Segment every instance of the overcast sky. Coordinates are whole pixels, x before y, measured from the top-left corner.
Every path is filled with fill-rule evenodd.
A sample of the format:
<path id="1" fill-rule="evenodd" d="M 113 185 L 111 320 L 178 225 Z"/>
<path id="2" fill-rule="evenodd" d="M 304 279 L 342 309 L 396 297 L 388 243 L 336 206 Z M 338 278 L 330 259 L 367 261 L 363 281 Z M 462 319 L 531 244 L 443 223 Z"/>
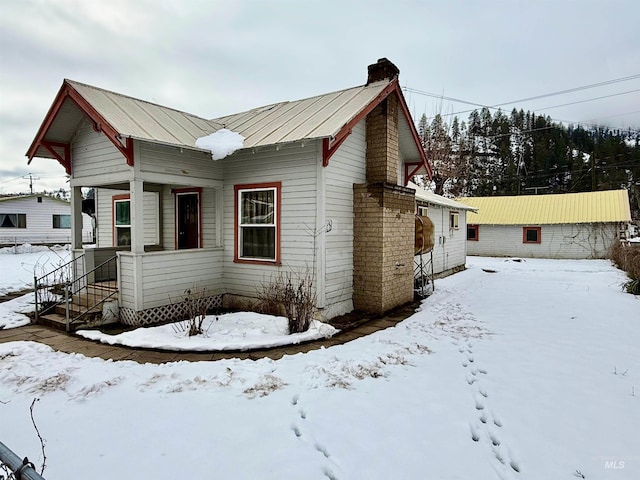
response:
<path id="1" fill-rule="evenodd" d="M 201 1 L 179 0 L 0 0 L 0 193 L 28 191 L 29 181 L 21 178 L 31 173 L 40 180 L 34 182 L 34 191 L 67 187 L 63 168 L 54 160 L 36 159 L 28 166 L 25 154 L 65 77 L 209 118 L 225 115 L 283 100 L 295 100 L 366 83 L 366 67 L 383 56 L 388 58 L 400 68 L 400 82 L 414 117 L 469 110 L 470 106 L 415 93 L 419 91 L 483 105 L 494 105 L 604 82 L 609 85 L 503 106 L 508 112 L 514 106 L 565 121 L 603 124 L 640 129 L 640 0 L 474 0 L 323 0 L 213 0 Z M 609 82 L 635 75 L 632 80 Z"/>

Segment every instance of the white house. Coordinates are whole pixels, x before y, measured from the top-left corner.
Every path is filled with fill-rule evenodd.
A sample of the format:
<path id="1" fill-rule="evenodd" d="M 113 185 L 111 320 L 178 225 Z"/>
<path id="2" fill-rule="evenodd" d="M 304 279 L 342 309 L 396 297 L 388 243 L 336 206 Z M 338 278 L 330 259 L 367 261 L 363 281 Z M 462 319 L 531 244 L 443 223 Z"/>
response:
<path id="1" fill-rule="evenodd" d="M 624 236 L 631 220 L 629 199 L 627 190 L 605 191 L 561 194 L 459 198 L 460 202 L 477 208 L 477 213 L 469 213 L 467 220 L 467 251 L 469 255 L 496 256 L 511 256 L 541 258 L 587 259 L 606 258 L 613 242 Z"/>
<path id="2" fill-rule="evenodd" d="M 475 208 L 423 189 L 411 182 L 408 186 L 416 191 L 416 214 L 429 217 L 434 226 L 433 269 L 433 274 L 437 277 L 443 277 L 464 269 L 466 261 L 467 249 L 466 235 L 467 219 L 467 213 L 475 211 Z"/>
<path id="3" fill-rule="evenodd" d="M 414 175 L 431 173 L 398 81 L 399 69 L 385 58 L 368 67 L 367 84 L 302 100 L 274 104 L 210 120 L 66 79 L 27 153 L 30 162 L 35 156 L 58 160 L 71 177 L 75 257 L 83 259 L 77 270 L 88 272 L 93 265 L 115 256 L 120 317 L 122 322 L 138 325 L 170 319 L 175 304 L 189 287 L 206 288 L 212 305 L 241 306 L 256 296 L 256 289 L 280 272 L 312 272 L 317 296 L 317 306 L 323 319 L 358 310 L 381 313 L 413 300 L 413 255 L 415 192 L 405 186 Z M 96 186 L 97 248 L 90 252 L 83 251 L 80 239 L 80 188 Z M 210 151 L 196 147 L 196 140 L 224 129 L 241 135 L 245 142 L 236 152 L 214 162 Z"/>
<path id="4" fill-rule="evenodd" d="M 46 195 L 31 194 L 0 197 L 0 246 L 14 245 L 27 243 L 52 245 L 71 243 L 71 204 L 67 201 Z M 92 221 L 90 216 L 82 213 L 82 243 L 91 243 L 93 239 Z"/>

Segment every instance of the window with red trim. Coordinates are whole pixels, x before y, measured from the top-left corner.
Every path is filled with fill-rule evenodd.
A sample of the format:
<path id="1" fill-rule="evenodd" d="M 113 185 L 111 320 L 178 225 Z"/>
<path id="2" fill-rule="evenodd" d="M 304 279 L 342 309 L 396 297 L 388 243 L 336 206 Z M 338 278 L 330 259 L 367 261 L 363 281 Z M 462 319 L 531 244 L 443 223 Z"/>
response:
<path id="1" fill-rule="evenodd" d="M 235 218 L 235 242 L 234 249 L 236 261 L 265 262 L 271 262 L 280 263 L 280 197 L 281 183 L 276 183 L 241 185 L 234 186 L 235 198 L 234 202 Z"/>
<path id="2" fill-rule="evenodd" d="M 114 246 L 127 246 L 131 245 L 131 231 L 130 208 L 130 198 L 129 194 L 124 194 L 122 195 L 115 195 L 112 197 L 113 207 L 112 211 L 113 215 L 113 226 Z"/>
<path id="3" fill-rule="evenodd" d="M 478 241 L 479 239 L 479 225 L 467 225 L 467 240 L 470 241 Z"/>
<path id="4" fill-rule="evenodd" d="M 537 243 L 537 244 L 541 243 L 541 227 L 523 227 L 523 243 Z"/>

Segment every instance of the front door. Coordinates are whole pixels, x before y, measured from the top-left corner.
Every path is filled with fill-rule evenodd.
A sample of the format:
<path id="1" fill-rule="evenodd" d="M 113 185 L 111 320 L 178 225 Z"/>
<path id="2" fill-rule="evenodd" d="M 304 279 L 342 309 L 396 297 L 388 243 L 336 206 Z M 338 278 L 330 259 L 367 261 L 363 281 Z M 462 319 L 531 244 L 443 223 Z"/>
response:
<path id="1" fill-rule="evenodd" d="M 199 218 L 199 193 L 182 193 L 177 195 L 177 249 L 183 249 L 198 248 L 200 245 L 200 234 L 199 229 L 200 225 Z"/>

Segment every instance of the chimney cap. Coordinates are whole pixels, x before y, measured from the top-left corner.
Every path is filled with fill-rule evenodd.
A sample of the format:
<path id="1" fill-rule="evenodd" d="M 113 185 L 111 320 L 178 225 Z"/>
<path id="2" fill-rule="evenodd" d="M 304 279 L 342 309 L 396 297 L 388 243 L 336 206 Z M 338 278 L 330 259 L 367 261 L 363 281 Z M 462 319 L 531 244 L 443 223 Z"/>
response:
<path id="1" fill-rule="evenodd" d="M 380 58 L 376 63 L 368 66 L 368 72 L 367 85 L 371 83 L 386 79 L 393 79 L 398 77 L 399 73 L 398 67 L 386 58 Z"/>

